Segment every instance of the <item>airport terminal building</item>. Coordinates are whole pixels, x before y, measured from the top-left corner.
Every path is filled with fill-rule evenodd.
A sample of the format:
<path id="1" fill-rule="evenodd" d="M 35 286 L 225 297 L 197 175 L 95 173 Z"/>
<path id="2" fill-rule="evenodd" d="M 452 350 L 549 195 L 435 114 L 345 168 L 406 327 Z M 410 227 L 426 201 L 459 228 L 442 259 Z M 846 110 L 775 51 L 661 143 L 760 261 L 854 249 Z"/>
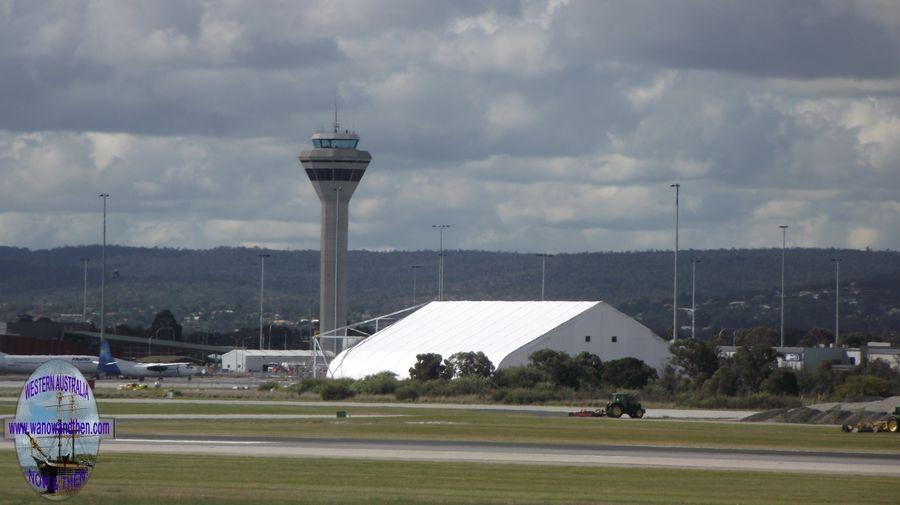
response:
<path id="1" fill-rule="evenodd" d="M 400 379 L 408 377 L 408 371 L 415 363 L 417 354 L 436 353 L 445 358 L 457 352 L 482 351 L 499 368 L 525 365 L 531 352 L 546 348 L 574 355 L 584 351 L 599 355 L 603 362 L 633 356 L 660 370 L 669 356 L 668 343 L 639 322 L 601 301 L 436 301 L 428 304 L 412 314 L 338 354 L 329 366 L 329 375 L 338 378 L 344 377 L 357 379 L 383 371 L 395 372 Z"/>

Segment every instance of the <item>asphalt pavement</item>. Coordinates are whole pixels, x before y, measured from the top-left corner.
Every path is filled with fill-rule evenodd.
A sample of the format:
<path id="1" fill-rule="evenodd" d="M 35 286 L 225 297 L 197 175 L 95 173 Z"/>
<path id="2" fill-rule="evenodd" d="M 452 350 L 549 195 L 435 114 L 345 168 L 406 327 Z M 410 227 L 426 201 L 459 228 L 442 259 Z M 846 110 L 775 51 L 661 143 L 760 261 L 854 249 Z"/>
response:
<path id="1" fill-rule="evenodd" d="M 302 438 L 277 439 L 231 436 L 140 436 L 104 441 L 100 451 L 110 453 L 144 453 L 282 457 L 289 458 L 332 458 L 407 461 L 423 461 L 606 467 L 635 467 L 679 469 L 809 473 L 819 474 L 900 476 L 900 455 L 855 453 L 686 448 L 650 446 L 639 446 L 540 444 L 481 442 L 328 439 Z M 11 448 L 11 442 L 0 443 L 0 448 Z"/>

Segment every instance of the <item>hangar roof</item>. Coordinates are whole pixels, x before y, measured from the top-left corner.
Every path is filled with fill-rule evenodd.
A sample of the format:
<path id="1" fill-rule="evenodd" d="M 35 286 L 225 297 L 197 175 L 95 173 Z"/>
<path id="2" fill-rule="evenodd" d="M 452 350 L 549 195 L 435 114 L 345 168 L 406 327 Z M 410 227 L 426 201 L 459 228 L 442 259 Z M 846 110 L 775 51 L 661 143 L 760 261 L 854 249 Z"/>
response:
<path id="1" fill-rule="evenodd" d="M 445 358 L 457 352 L 480 350 L 497 366 L 506 356 L 602 302 L 587 301 L 444 301 L 430 303 L 398 322 L 378 332 L 337 356 L 331 364 L 330 371 L 334 376 L 361 377 L 389 369 L 404 377 L 407 370 L 392 370 L 391 364 L 415 362 L 415 355 L 428 352 L 441 354 Z"/>

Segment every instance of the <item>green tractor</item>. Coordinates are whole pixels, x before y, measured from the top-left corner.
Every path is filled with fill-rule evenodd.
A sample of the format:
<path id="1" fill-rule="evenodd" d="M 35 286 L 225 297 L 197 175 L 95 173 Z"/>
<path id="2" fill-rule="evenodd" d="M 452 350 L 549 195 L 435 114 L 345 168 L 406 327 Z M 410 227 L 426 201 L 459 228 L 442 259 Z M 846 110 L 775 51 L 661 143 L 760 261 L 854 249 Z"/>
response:
<path id="1" fill-rule="evenodd" d="M 612 394 L 610 400 L 607 404 L 605 410 L 607 416 L 618 418 L 627 413 L 631 418 L 642 418 L 645 412 L 641 404 L 635 395 L 628 393 L 617 392 Z"/>

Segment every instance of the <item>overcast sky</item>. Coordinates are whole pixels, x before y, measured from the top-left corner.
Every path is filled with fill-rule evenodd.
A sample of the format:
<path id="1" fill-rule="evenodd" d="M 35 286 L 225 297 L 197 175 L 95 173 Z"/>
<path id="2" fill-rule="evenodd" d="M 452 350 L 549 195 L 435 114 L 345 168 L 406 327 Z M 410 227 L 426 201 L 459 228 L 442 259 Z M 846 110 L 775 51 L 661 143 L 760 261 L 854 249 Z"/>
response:
<path id="1" fill-rule="evenodd" d="M 200 248 L 241 245 L 299 249 L 319 248 L 319 201 L 296 159 L 314 130 L 330 124 L 337 99 L 342 125 L 357 130 L 374 159 L 351 202 L 351 249 L 430 249 L 438 244 L 432 223 L 452 224 L 444 239 L 449 248 L 561 252 L 673 248 L 674 182 L 681 183 L 682 248 L 780 247 L 780 224 L 789 224 L 789 246 L 900 249 L 900 4 L 892 1 L 532 1 L 327 1 L 317 2 L 18 2 L 0 1 L 0 244 L 35 248 L 100 243 L 100 192 L 110 192 L 109 241 L 114 244 Z"/>

